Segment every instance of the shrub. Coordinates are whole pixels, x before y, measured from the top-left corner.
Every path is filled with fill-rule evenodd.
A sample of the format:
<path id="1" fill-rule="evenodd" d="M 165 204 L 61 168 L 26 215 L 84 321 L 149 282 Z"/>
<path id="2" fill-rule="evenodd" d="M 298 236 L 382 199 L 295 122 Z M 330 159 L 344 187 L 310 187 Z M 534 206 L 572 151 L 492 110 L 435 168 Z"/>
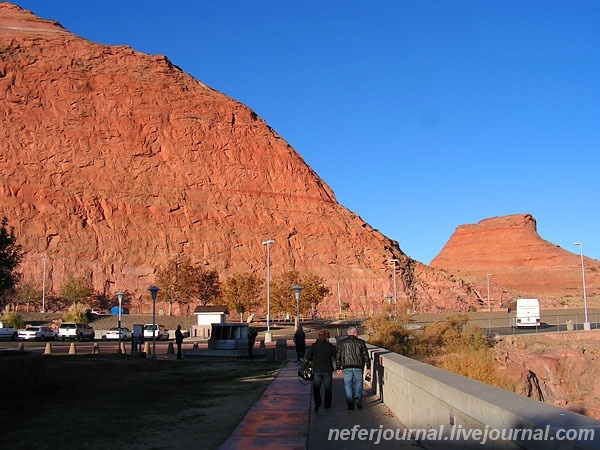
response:
<path id="1" fill-rule="evenodd" d="M 63 321 L 67 322 L 88 323 L 89 320 L 87 312 L 89 310 L 89 306 L 85 304 L 81 303 L 75 303 L 70 306 L 68 310 L 62 317 Z"/>
<path id="2" fill-rule="evenodd" d="M 514 386 L 512 386 L 498 374 L 496 361 L 493 354 L 492 343 L 479 327 L 470 323 L 468 317 L 463 315 L 448 316 L 445 322 L 436 322 L 424 328 L 423 332 L 411 343 L 409 356 L 458 374 L 499 387 L 510 390 L 514 390 Z"/>
<path id="3" fill-rule="evenodd" d="M 381 347 L 394 352 L 405 355 L 408 351 L 408 343 L 412 333 L 406 329 L 406 323 L 399 320 L 393 320 L 388 314 L 384 313 L 372 317 L 365 321 L 364 325 L 367 330 L 369 343 L 375 346 Z"/>
<path id="4" fill-rule="evenodd" d="M 13 312 L 7 312 L 0 317 L 1 321 L 7 323 L 13 328 L 19 329 L 24 327 L 24 323 L 20 314 Z"/>

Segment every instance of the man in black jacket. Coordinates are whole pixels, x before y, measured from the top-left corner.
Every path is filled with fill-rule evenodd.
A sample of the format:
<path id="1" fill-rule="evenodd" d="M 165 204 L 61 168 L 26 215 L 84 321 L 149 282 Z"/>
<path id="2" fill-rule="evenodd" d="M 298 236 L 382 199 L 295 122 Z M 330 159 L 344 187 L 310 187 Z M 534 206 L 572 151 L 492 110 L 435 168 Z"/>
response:
<path id="1" fill-rule="evenodd" d="M 338 375 L 343 372 L 344 380 L 344 385 L 347 401 L 348 409 L 353 411 L 355 401 L 358 408 L 362 410 L 363 371 L 364 367 L 369 361 L 369 356 L 365 341 L 358 338 L 358 332 L 356 327 L 353 326 L 348 329 L 348 337 L 341 340 L 338 345 L 336 360 L 336 367 Z M 366 368 L 367 375 L 370 374 L 370 369 Z"/>
<path id="2" fill-rule="evenodd" d="M 314 375 L 313 382 L 314 412 L 318 411 L 322 403 L 321 388 L 322 384 L 325 390 L 324 405 L 326 409 L 330 408 L 332 403 L 332 385 L 333 361 L 336 352 L 335 348 L 329 341 L 329 332 L 325 330 L 321 330 L 318 334 L 318 340 L 309 348 L 307 358 L 308 360 L 312 361 Z"/>

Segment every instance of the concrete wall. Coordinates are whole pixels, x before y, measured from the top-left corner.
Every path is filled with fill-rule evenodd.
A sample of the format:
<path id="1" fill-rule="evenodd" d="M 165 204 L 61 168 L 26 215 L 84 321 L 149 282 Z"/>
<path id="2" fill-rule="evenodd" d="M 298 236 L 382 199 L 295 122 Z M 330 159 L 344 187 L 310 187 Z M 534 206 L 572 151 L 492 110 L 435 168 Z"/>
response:
<path id="1" fill-rule="evenodd" d="M 407 428 L 416 429 L 438 430 L 438 434 L 431 432 L 427 437 L 437 437 L 443 429 L 446 439 L 420 439 L 422 444 L 429 449 L 475 448 L 496 449 L 524 448 L 529 449 L 600 449 L 600 422 L 587 417 L 455 374 L 385 350 L 370 347 L 373 364 L 372 386 L 381 399 Z M 593 429 L 593 440 L 572 442 L 565 440 L 557 440 L 556 433 L 559 429 L 568 430 L 569 435 L 580 429 Z M 458 431 L 468 433 L 476 429 L 486 432 L 487 427 L 488 441 L 481 446 L 483 435 L 467 442 L 464 438 L 459 441 L 450 439 L 453 427 L 455 437 Z M 527 429 L 533 432 L 529 440 L 518 439 L 518 443 L 502 440 L 502 434 L 496 434 L 497 440 L 488 439 L 500 430 L 508 438 L 510 431 L 519 438 L 524 435 L 514 429 Z M 560 437 L 566 436 L 562 431 Z"/>

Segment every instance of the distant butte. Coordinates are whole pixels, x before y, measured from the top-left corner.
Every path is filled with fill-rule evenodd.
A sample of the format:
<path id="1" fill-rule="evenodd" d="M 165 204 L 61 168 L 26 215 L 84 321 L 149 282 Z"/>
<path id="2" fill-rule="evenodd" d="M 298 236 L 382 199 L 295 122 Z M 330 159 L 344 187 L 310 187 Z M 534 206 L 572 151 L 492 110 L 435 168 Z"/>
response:
<path id="1" fill-rule="evenodd" d="M 482 298 L 487 299 L 487 274 L 490 274 L 491 296 L 496 306 L 511 298 L 532 296 L 544 299 L 542 306 L 583 306 L 583 290 L 581 264 L 581 257 L 541 238 L 537 232 L 536 220 L 529 214 L 520 214 L 486 219 L 474 224 L 459 226 L 438 255 L 431 261 L 431 267 L 442 269 L 459 274 L 464 279 L 475 284 L 482 294 Z M 587 295 L 591 301 L 600 293 L 600 261 L 585 257 Z"/>

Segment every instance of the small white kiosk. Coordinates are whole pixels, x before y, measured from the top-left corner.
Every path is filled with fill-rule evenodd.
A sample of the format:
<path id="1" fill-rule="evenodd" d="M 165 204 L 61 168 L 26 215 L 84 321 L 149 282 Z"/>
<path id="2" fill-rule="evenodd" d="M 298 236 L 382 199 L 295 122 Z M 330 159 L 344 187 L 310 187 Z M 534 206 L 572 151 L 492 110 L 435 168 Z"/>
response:
<path id="1" fill-rule="evenodd" d="M 192 327 L 192 337 L 199 337 L 203 339 L 208 339 L 211 337 L 212 327 L 213 324 L 226 324 L 226 317 L 229 313 L 227 306 L 218 305 L 210 306 L 197 306 L 193 313 L 197 316 L 197 325 Z"/>

